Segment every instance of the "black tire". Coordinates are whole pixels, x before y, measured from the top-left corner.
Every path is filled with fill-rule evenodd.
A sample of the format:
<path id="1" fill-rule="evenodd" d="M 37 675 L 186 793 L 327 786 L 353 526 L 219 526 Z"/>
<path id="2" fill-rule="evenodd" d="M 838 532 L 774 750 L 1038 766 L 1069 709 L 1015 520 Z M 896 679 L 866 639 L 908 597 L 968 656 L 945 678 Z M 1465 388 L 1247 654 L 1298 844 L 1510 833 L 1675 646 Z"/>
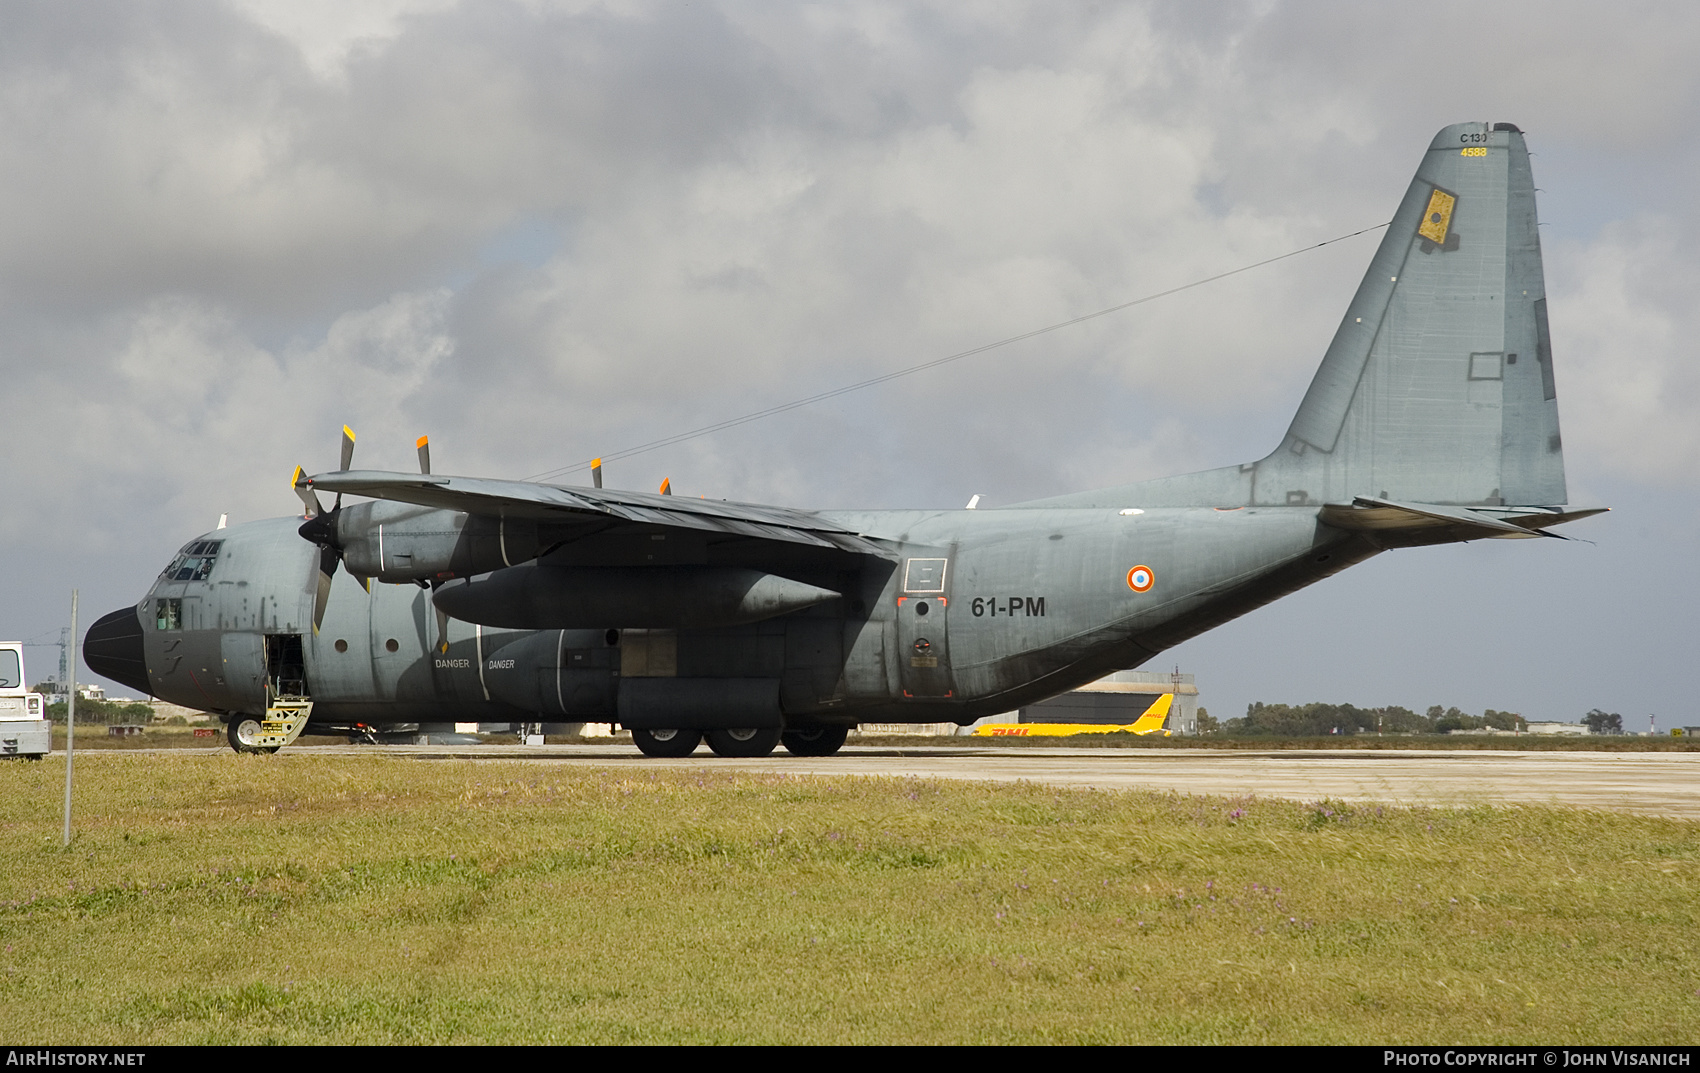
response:
<path id="1" fill-rule="evenodd" d="M 776 728 L 721 728 L 708 731 L 706 736 L 711 749 L 717 756 L 728 758 L 758 758 L 770 755 L 780 742 L 781 730 Z"/>
<path id="2" fill-rule="evenodd" d="M 240 715 L 231 718 L 227 724 L 227 741 L 231 748 L 239 754 L 271 754 L 277 751 L 277 747 L 262 747 L 256 744 L 261 730 L 261 721 L 256 717 Z"/>
<path id="3" fill-rule="evenodd" d="M 656 758 L 682 758 L 692 754 L 702 740 L 702 733 L 697 730 L 680 730 L 666 729 L 648 730 L 635 728 L 631 731 L 634 743 L 645 756 Z"/>
<path id="4" fill-rule="evenodd" d="M 823 726 L 803 729 L 786 730 L 780 738 L 784 746 L 792 755 L 808 757 L 824 757 L 836 754 L 845 744 L 849 728 L 845 726 Z"/>

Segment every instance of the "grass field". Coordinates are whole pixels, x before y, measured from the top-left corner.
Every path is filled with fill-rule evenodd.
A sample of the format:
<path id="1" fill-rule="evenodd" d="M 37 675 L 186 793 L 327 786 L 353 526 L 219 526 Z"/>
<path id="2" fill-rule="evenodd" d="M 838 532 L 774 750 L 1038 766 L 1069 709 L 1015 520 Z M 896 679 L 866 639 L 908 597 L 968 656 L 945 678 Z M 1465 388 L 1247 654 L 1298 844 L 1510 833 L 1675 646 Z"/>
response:
<path id="1" fill-rule="evenodd" d="M 1411 810 L 892 780 L 666 771 L 586 772 L 533 763 L 413 761 L 391 757 L 108 754 L 78 761 L 77 839 L 68 853 L 59 846 L 62 763 L 0 763 L 0 1037 L 11 1043 L 887 1042 L 1694 1043 L 1700 1018 L 1700 824 L 1548 809 Z"/>

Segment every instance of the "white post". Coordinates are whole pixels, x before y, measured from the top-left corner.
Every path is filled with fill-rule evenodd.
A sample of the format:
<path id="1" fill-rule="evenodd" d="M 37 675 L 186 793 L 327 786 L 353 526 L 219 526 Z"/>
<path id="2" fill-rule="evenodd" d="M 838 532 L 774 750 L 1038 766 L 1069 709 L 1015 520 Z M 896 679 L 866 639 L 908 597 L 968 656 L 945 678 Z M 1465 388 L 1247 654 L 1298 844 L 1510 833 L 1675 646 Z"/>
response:
<path id="1" fill-rule="evenodd" d="M 70 626 L 71 651 L 68 661 L 69 673 L 67 704 L 67 730 L 63 838 L 65 846 L 69 847 L 72 832 L 71 825 L 73 767 L 73 747 L 75 703 L 77 694 L 75 681 L 77 618 L 78 590 L 73 589 Z"/>

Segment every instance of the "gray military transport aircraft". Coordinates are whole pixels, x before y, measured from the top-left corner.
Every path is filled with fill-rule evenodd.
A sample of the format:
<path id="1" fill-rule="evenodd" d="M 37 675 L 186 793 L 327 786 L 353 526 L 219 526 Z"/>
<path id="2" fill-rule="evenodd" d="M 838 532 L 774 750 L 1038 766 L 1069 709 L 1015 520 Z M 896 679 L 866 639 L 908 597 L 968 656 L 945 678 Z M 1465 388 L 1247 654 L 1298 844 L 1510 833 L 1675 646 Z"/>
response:
<path id="1" fill-rule="evenodd" d="M 1143 664 L 1169 647 L 1388 549 L 1488 538 L 1554 536 L 1546 528 L 1600 511 L 1568 510 L 1535 200 L 1525 136 L 1511 123 L 1447 126 L 1431 143 L 1284 438 L 1266 458 L 1226 468 L 983 510 L 800 510 L 643 493 L 431 474 L 423 439 L 420 474 L 351 470 L 353 435 L 346 432 L 339 471 L 295 478 L 307 517 L 257 521 L 203 534 L 185 546 L 140 602 L 100 618 L 84 638 L 84 660 L 94 672 L 174 702 L 222 713 L 237 751 L 273 751 L 306 728 L 335 733 L 425 721 L 586 721 L 619 723 L 648 756 L 685 756 L 705 738 L 717 755 L 834 754 L 857 722 L 973 722 Z M 355 580 L 332 585 L 339 562 Z"/>

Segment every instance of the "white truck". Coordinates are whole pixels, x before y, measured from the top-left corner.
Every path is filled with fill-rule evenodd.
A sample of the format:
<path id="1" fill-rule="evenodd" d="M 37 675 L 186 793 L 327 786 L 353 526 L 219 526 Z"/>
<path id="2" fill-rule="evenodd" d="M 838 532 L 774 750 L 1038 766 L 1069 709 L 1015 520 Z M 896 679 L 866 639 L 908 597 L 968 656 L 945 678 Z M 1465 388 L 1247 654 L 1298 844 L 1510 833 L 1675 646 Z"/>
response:
<path id="1" fill-rule="evenodd" d="M 39 694 L 28 692 L 25 683 L 22 644 L 15 642 L 0 642 L 0 756 L 39 759 L 51 750 L 50 722 L 44 718 L 44 698 Z"/>

